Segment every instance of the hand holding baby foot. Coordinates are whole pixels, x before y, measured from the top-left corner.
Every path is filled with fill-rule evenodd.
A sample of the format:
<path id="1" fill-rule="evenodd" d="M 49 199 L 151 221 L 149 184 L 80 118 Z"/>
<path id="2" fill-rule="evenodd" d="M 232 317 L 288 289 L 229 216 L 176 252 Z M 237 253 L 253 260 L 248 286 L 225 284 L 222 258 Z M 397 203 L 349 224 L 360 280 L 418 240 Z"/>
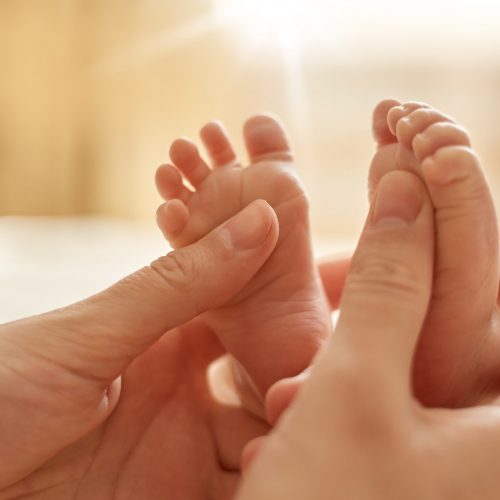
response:
<path id="1" fill-rule="evenodd" d="M 276 380 L 299 373 L 308 365 L 330 330 L 329 310 L 312 256 L 307 199 L 302 185 L 293 168 L 292 155 L 285 133 L 278 121 L 266 116 L 258 116 L 249 120 L 244 126 L 244 136 L 251 165 L 243 169 L 222 126 L 213 122 L 202 129 L 201 135 L 211 161 L 211 168 L 201 157 L 195 145 L 185 139 L 174 141 L 170 152 L 173 165 L 161 166 L 157 173 L 158 190 L 168 202 L 158 209 L 159 226 L 174 248 L 178 248 L 197 240 L 214 227 L 256 199 L 265 199 L 276 212 L 279 223 L 279 239 L 273 254 L 246 287 L 225 306 L 206 314 L 205 319 L 227 349 L 250 376 L 261 396 Z M 183 185 L 181 174 L 195 188 L 193 193 Z"/>
<path id="2" fill-rule="evenodd" d="M 347 279 L 340 309 L 340 316 L 334 335 L 329 339 L 295 401 L 268 437 L 254 442 L 247 448 L 246 459 L 249 464 L 237 500 L 415 500 L 430 499 L 497 500 L 500 495 L 497 464 L 500 451 L 500 410 L 497 404 L 461 409 L 426 408 L 416 401 L 411 391 L 412 363 L 431 297 L 433 266 L 433 207 L 421 179 L 406 172 L 392 172 L 381 179 Z M 268 405 L 279 396 L 277 388 L 270 391 Z M 279 397 L 284 397 L 288 389 L 282 387 Z"/>
<path id="3" fill-rule="evenodd" d="M 373 160 L 370 175 L 370 186 L 373 191 L 384 174 L 393 170 L 407 170 L 421 177 L 425 182 L 435 209 L 436 227 L 436 249 L 433 293 L 429 311 L 414 362 L 414 383 L 417 396 L 425 404 L 441 406 L 459 406 L 491 399 L 500 393 L 500 327 L 497 301 L 499 278 L 497 222 L 493 202 L 478 159 L 472 148 L 468 134 L 448 116 L 423 104 L 411 102 L 402 105 L 396 101 L 384 101 L 376 109 L 374 115 L 374 134 L 378 144 L 378 150 Z"/>
<path id="4" fill-rule="evenodd" d="M 190 320 L 206 310 L 221 306 L 243 287 L 270 255 L 276 242 L 278 230 L 275 213 L 262 201 L 252 204 L 192 245 L 169 254 L 96 296 L 69 307 L 43 315 L 0 326 L 0 499 L 31 498 L 55 500 L 80 499 L 165 499 L 232 498 L 238 481 L 241 450 L 248 440 L 265 432 L 268 426 L 242 409 L 221 406 L 212 396 L 207 383 L 207 367 L 225 352 L 214 333 L 202 321 Z"/>

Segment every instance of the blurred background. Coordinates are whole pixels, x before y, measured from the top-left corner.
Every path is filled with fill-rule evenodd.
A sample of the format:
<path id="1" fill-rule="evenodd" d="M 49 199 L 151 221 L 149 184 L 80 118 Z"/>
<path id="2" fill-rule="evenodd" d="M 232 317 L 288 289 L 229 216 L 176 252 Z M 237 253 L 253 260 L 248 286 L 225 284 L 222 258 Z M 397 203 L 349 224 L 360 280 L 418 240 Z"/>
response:
<path id="1" fill-rule="evenodd" d="M 99 288 L 167 249 L 154 227 L 154 213 L 159 201 L 153 182 L 155 167 L 168 160 L 169 141 L 180 135 L 196 138 L 200 126 L 212 119 L 223 120 L 243 155 L 240 126 L 250 114 L 266 110 L 280 115 L 288 127 L 298 156 L 297 166 L 310 194 L 314 235 L 318 255 L 354 244 L 366 212 L 366 175 L 373 149 L 369 119 L 374 105 L 384 97 L 425 101 L 446 111 L 470 129 L 496 196 L 500 200 L 500 129 L 500 3 L 490 0 L 421 0 L 417 2 L 381 0 L 0 0 L 0 215 L 0 280 L 0 321 L 70 301 Z"/>

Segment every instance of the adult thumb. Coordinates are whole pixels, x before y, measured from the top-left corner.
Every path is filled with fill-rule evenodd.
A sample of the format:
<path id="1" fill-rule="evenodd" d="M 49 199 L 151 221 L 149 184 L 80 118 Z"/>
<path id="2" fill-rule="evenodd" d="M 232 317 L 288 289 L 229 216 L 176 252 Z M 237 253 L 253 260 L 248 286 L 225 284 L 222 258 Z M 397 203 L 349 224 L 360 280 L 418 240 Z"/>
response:
<path id="1" fill-rule="evenodd" d="M 395 171 L 384 176 L 377 188 L 373 204 L 357 248 L 352 258 L 350 270 L 346 281 L 340 306 L 340 316 L 335 332 L 318 361 L 316 375 L 324 373 L 323 382 L 338 382 L 342 376 L 332 376 L 332 366 L 336 373 L 345 369 L 349 373 L 355 373 L 355 379 L 385 384 L 377 388 L 380 394 L 408 396 L 410 388 L 412 363 L 418 339 L 424 323 L 431 295 L 434 252 L 434 214 L 432 205 L 423 182 L 415 175 L 407 172 Z"/>
<path id="2" fill-rule="evenodd" d="M 221 306 L 246 284 L 266 260 L 273 250 L 278 236 L 278 222 L 275 213 L 266 202 L 258 200 L 252 203 L 231 219 L 217 228 L 194 244 L 170 253 L 91 298 L 57 311 L 4 326 L 4 335 L 15 332 L 11 340 L 22 349 L 24 345 L 29 352 L 93 380 L 107 384 L 119 376 L 132 360 L 148 348 L 167 331 L 190 320 L 207 310 Z"/>

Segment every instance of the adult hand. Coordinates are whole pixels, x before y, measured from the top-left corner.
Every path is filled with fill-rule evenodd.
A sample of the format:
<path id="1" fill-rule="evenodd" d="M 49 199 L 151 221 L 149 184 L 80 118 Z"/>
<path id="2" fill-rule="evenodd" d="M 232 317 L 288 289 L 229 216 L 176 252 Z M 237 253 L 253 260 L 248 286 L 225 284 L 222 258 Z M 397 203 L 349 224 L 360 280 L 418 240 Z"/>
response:
<path id="1" fill-rule="evenodd" d="M 426 406 L 447 407 L 460 407 L 492 401 L 500 396 L 500 357 L 499 260 L 499 244 L 495 206 L 478 157 L 473 150 L 467 133 L 448 116 L 422 103 L 385 100 L 376 107 L 373 117 L 373 131 L 378 147 L 370 168 L 369 181 L 369 193 L 374 192 L 380 179 L 393 170 L 405 170 L 414 173 L 425 182 L 435 210 L 436 236 L 433 294 L 413 364 L 413 384 L 417 399 Z M 331 303 L 335 306 L 344 269 L 342 261 L 331 261 L 324 264 L 324 281 L 326 290 L 334 293 Z M 434 150 L 434 158 L 439 157 L 439 167 L 430 175 L 425 175 L 422 166 L 423 156 Z M 422 148 L 421 138 L 426 138 L 431 149 Z"/>
<path id="2" fill-rule="evenodd" d="M 392 172 L 380 181 L 371 212 L 352 262 L 342 301 L 340 317 L 336 331 L 325 347 L 293 404 L 283 415 L 271 435 L 252 445 L 254 458 L 239 494 L 239 500 L 348 499 L 394 499 L 451 498 L 493 500 L 500 496 L 497 465 L 500 448 L 500 408 L 495 405 L 453 410 L 423 408 L 413 396 L 411 385 L 413 355 L 428 310 L 433 274 L 433 209 L 424 186 L 415 175 L 404 172 Z M 280 392 L 278 384 L 268 395 L 268 407 Z"/>
<path id="3" fill-rule="evenodd" d="M 212 332 L 199 320 L 185 323 L 206 310 L 222 305 L 243 287 L 272 252 L 277 239 L 278 228 L 275 214 L 265 202 L 258 201 L 193 245 L 169 254 L 96 296 L 67 308 L 0 327 L 0 499 L 34 496 L 53 499 L 124 498 L 230 498 L 239 478 L 239 460 L 244 443 L 267 430 L 263 422 L 241 409 L 222 407 L 211 398 L 207 384 L 206 367 L 224 351 Z"/>
<path id="4" fill-rule="evenodd" d="M 477 154 L 472 148 L 471 140 L 466 131 L 447 115 L 425 104 L 414 102 L 401 103 L 393 100 L 385 100 L 376 107 L 373 117 L 373 131 L 378 147 L 370 168 L 369 191 L 373 192 L 381 178 L 388 172 L 396 170 L 410 171 L 420 177 L 425 183 L 435 211 L 435 249 L 433 294 L 415 356 L 413 384 L 416 396 L 425 406 L 446 407 L 462 407 L 492 401 L 500 395 L 500 314 L 498 299 L 500 271 L 497 220 L 493 200 Z"/>

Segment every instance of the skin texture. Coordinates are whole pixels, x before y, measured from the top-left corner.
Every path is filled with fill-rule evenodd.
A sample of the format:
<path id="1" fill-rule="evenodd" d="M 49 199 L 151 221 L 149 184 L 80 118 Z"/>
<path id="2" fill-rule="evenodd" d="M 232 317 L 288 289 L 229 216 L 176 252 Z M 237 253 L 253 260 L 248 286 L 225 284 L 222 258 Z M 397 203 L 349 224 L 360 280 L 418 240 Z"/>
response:
<path id="1" fill-rule="evenodd" d="M 181 498 L 231 498 L 238 480 L 241 449 L 248 440 L 265 432 L 268 426 L 243 408 L 222 406 L 215 401 L 208 390 L 206 368 L 210 362 L 225 352 L 212 330 L 199 320 L 192 319 L 206 310 L 222 305 L 241 289 L 273 251 L 278 235 L 277 219 L 270 206 L 258 200 L 195 244 L 163 257 L 100 294 L 67 308 L 0 327 L 0 498 L 74 499 Z"/>
<path id="2" fill-rule="evenodd" d="M 209 233 L 198 242 L 161 259 L 98 296 L 65 309 L 0 327 L 0 396 L 4 410 L 0 419 L 1 429 L 7 429 L 0 440 L 1 456 L 10 459 L 1 463 L 0 498 L 125 498 L 164 498 L 166 494 L 174 498 L 232 498 L 240 475 L 241 450 L 250 440 L 267 432 L 268 424 L 256 416 L 255 393 L 248 378 L 234 377 L 251 371 L 256 380 L 271 380 L 268 373 L 238 365 L 221 383 L 235 388 L 244 405 L 228 407 L 214 400 L 207 384 L 207 368 L 213 360 L 228 352 L 205 320 L 199 319 L 175 326 L 200 313 L 230 300 L 266 260 L 278 240 L 277 218 L 266 203 L 251 203 L 254 211 L 233 226 L 233 236 Z M 246 127 L 249 154 L 274 159 L 270 169 L 277 169 L 276 158 L 284 159 L 285 186 L 297 182 L 290 170 L 282 129 L 273 121 L 265 119 L 269 129 L 252 136 L 254 127 Z M 349 261 L 333 259 L 319 266 L 330 304 L 337 306 Z M 235 160 L 228 141 L 215 124 L 202 131 L 215 162 Z M 255 247 L 230 254 L 226 242 L 249 233 L 260 237 Z M 172 189 L 176 182 L 163 183 L 162 178 L 172 173 L 172 169 L 159 169 L 157 185 Z M 297 358 L 301 367 L 310 363 L 311 351 L 305 350 Z M 267 356 L 269 343 L 253 346 Z M 191 196 L 185 187 L 178 185 L 179 197 Z M 319 288 L 320 304 L 328 310 Z M 306 206 L 300 190 L 299 207 Z M 182 223 L 183 206 L 178 204 Z"/>
<path id="3" fill-rule="evenodd" d="M 434 283 L 428 312 L 413 362 L 413 387 L 415 395 L 424 405 L 451 408 L 467 406 L 496 400 L 500 394 L 498 294 L 498 242 L 497 219 L 490 192 L 468 134 L 448 116 L 423 103 L 384 100 L 376 108 L 373 115 L 373 132 L 378 147 L 370 168 L 369 183 L 371 200 L 381 178 L 390 172 L 405 171 L 415 174 L 425 183 L 435 210 L 436 234 Z M 272 388 L 267 395 L 267 415 L 271 425 L 295 397 L 302 381 L 291 378 Z M 346 260 L 337 265 L 348 267 Z"/>
<path id="4" fill-rule="evenodd" d="M 293 157 L 285 132 L 278 121 L 268 116 L 254 116 L 244 124 L 244 136 L 250 163 L 248 167 L 242 168 L 222 125 L 216 122 L 210 123 L 201 129 L 201 137 L 210 158 L 211 168 L 201 157 L 195 145 L 186 139 L 177 139 L 171 146 L 170 155 L 174 165 L 163 165 L 157 172 L 158 189 L 168 202 L 158 209 L 158 224 L 174 248 L 180 248 L 197 240 L 213 228 L 256 199 L 265 199 L 273 208 L 279 220 L 279 237 L 274 253 L 249 283 L 230 301 L 221 308 L 207 313 L 205 320 L 237 362 L 236 371 L 238 379 L 248 380 L 248 375 L 262 398 L 270 386 L 280 379 L 298 374 L 308 366 L 324 340 L 330 333 L 330 313 L 313 258 L 308 213 L 308 204 L 304 189 L 294 170 Z M 182 183 L 181 174 L 195 189 L 191 193 Z"/>
<path id="5" fill-rule="evenodd" d="M 433 206 L 422 181 L 414 174 L 399 171 L 389 173 L 381 179 L 374 194 L 374 202 L 353 260 L 342 298 L 339 321 L 334 334 L 327 343 L 292 405 L 281 416 L 270 436 L 247 447 L 247 470 L 237 500 L 290 500 L 312 498 L 317 500 L 354 499 L 358 500 L 423 499 L 493 500 L 500 496 L 497 461 L 500 450 L 500 409 L 496 404 L 460 409 L 442 409 L 424 408 L 414 397 L 411 389 L 412 363 L 431 299 L 434 257 L 434 221 Z M 272 389 L 268 397 L 268 405 L 280 391 Z"/>
<path id="6" fill-rule="evenodd" d="M 0 416 L 2 456 L 10 457 L 1 467 L 4 488 L 0 490 L 0 498 L 30 497 L 35 498 L 164 498 L 165 494 L 187 498 L 230 498 L 238 482 L 240 449 L 251 439 L 264 433 L 267 426 L 246 409 L 221 407 L 211 397 L 206 384 L 206 366 L 225 351 L 212 329 L 200 320 L 173 327 L 204 311 L 218 306 L 241 289 L 273 249 L 277 236 L 277 225 L 266 205 L 260 205 L 261 215 L 236 225 L 249 229 L 257 219 L 270 222 L 261 229 L 260 247 L 234 261 L 219 237 L 182 249 L 183 253 L 154 265 L 100 296 L 61 311 L 0 328 L 0 397 L 8 410 Z M 283 484 L 292 488 L 283 498 L 323 498 L 365 498 L 448 498 L 496 498 L 499 493 L 490 471 L 498 450 L 498 410 L 494 407 L 456 411 L 422 409 L 409 392 L 412 358 L 427 304 L 434 304 L 429 289 L 432 258 L 432 213 L 426 193 L 415 177 L 387 176 L 382 196 L 380 179 L 373 181 L 379 188 L 374 211 L 390 213 L 377 202 L 388 198 L 390 209 L 407 209 L 399 215 L 408 220 L 408 207 L 422 205 L 416 223 L 400 226 L 367 224 L 347 285 L 338 333 L 321 358 L 309 384 L 269 441 L 251 441 L 243 460 L 249 463 L 264 450 L 252 469 L 241 493 L 256 498 L 281 498 Z M 321 272 L 331 304 L 336 304 L 349 262 L 344 260 L 325 264 Z M 267 404 L 272 423 L 278 419 L 297 390 L 287 380 L 268 391 Z M 464 168 L 459 180 L 468 179 L 474 164 L 468 154 L 453 157 L 452 166 Z M 181 224 L 167 231 L 181 231 L 192 215 L 176 202 Z M 433 162 L 426 169 L 439 178 L 450 162 Z M 208 275 L 194 265 L 207 250 Z M 444 186 L 465 186 L 451 176 Z M 391 476 L 380 464 L 381 453 L 388 458 L 386 464 Z M 438 247 L 442 220 L 437 216 L 437 243 Z M 227 149 L 219 154 L 233 161 Z M 311 466 L 316 474 L 302 476 Z M 429 456 L 437 457 L 430 471 Z M 121 386 L 112 382 L 121 373 Z M 391 390 L 401 380 L 403 389 Z M 326 402 L 324 393 L 336 395 Z M 358 477 L 366 477 L 362 490 Z"/>
<path id="7" fill-rule="evenodd" d="M 497 361 L 500 355 L 498 309 L 497 302 L 499 278 L 497 219 L 491 195 L 467 132 L 448 116 L 424 104 L 412 102 L 402 104 L 392 99 L 380 103 L 374 111 L 373 128 L 378 147 L 370 172 L 370 191 L 375 190 L 381 178 L 388 172 L 399 170 L 409 171 L 419 176 L 425 183 L 435 210 L 436 232 L 434 283 L 430 307 L 415 356 L 414 373 L 414 389 L 419 401 L 431 406 L 460 407 L 491 400 L 499 396 L 500 366 Z"/>

